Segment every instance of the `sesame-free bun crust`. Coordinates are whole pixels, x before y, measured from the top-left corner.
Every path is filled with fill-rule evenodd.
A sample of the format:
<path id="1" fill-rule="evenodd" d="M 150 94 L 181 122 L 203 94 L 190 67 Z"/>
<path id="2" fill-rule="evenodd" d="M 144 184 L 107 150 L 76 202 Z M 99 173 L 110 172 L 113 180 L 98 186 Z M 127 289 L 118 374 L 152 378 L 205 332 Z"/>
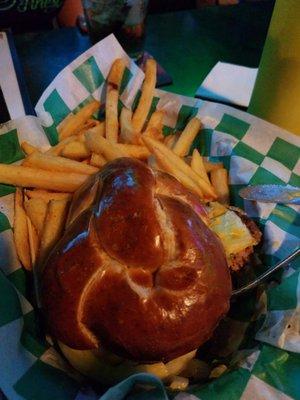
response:
<path id="1" fill-rule="evenodd" d="M 43 311 L 51 334 L 59 340 L 74 349 L 96 349 L 103 345 L 118 355 L 138 361 L 167 361 L 193 350 L 209 339 L 218 323 L 228 310 L 231 291 L 231 280 L 223 248 L 218 238 L 207 226 L 207 218 L 205 207 L 198 198 L 188 191 L 172 177 L 161 172 L 153 172 L 146 164 L 134 159 L 122 158 L 109 163 L 76 192 L 71 207 L 65 234 L 50 255 L 44 269 L 41 288 Z"/>

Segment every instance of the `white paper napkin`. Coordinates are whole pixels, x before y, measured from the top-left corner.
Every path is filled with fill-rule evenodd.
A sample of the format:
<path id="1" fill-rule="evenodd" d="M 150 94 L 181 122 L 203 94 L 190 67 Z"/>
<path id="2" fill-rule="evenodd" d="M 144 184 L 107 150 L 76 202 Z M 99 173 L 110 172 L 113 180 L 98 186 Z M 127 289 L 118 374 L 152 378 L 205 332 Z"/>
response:
<path id="1" fill-rule="evenodd" d="M 246 107 L 248 107 L 255 82 L 258 68 L 250 68 L 233 64 L 218 62 L 210 72 L 197 90 L 196 97 L 198 97 L 216 101 L 220 101 L 227 104 L 231 104 Z"/>

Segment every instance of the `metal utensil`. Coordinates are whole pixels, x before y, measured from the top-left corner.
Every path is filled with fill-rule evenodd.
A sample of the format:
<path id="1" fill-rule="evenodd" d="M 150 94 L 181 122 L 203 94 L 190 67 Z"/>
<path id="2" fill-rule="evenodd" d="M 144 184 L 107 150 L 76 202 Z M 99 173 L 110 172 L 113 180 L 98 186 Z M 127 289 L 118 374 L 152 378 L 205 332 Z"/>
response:
<path id="1" fill-rule="evenodd" d="M 293 260 L 300 255 L 300 248 L 299 246 L 296 250 L 284 259 L 268 269 L 261 275 L 253 281 L 243 286 L 232 291 L 232 296 L 236 297 L 237 296 L 241 295 L 255 288 L 260 284 L 266 280 L 272 274 L 276 271 L 286 266 Z"/>
<path id="2" fill-rule="evenodd" d="M 262 185 L 257 185 L 249 186 L 244 188 L 239 191 L 239 195 L 243 198 L 247 200 L 252 200 L 256 201 L 276 203 L 293 204 L 300 204 L 300 188 L 295 186 L 287 185 L 264 184 Z"/>

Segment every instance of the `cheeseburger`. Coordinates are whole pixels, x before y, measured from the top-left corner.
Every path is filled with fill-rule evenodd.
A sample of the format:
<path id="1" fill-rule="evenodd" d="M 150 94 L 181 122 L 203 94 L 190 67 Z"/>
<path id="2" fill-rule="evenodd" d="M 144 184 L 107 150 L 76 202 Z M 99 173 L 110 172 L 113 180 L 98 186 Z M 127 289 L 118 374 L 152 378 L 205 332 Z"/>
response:
<path id="1" fill-rule="evenodd" d="M 228 313 L 232 288 L 230 268 L 239 269 L 253 251 L 253 246 L 260 240 L 260 233 L 253 222 L 236 210 L 223 207 L 208 207 L 196 196 L 181 185 L 175 178 L 161 171 L 154 171 L 146 164 L 134 159 L 122 158 L 109 163 L 97 174 L 91 177 L 75 194 L 71 205 L 64 235 L 50 254 L 45 265 L 41 281 L 41 296 L 43 311 L 49 332 L 58 342 L 62 351 L 73 366 L 85 374 L 105 384 L 112 384 L 135 372 L 141 371 L 152 372 L 164 379 L 180 374 L 195 355 L 197 348 L 210 338 L 219 322 Z"/>

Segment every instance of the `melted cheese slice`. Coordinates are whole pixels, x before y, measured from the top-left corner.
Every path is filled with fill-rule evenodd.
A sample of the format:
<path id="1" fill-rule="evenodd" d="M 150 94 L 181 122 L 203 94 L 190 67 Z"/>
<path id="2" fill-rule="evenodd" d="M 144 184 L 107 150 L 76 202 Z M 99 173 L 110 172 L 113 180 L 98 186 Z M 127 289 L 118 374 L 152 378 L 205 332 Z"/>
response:
<path id="1" fill-rule="evenodd" d="M 255 241 L 246 225 L 242 221 L 238 215 L 233 211 L 228 210 L 226 213 L 215 218 L 211 219 L 210 228 L 215 232 L 222 242 L 227 257 L 233 254 L 235 254 L 243 250 L 247 247 L 255 245 Z"/>

